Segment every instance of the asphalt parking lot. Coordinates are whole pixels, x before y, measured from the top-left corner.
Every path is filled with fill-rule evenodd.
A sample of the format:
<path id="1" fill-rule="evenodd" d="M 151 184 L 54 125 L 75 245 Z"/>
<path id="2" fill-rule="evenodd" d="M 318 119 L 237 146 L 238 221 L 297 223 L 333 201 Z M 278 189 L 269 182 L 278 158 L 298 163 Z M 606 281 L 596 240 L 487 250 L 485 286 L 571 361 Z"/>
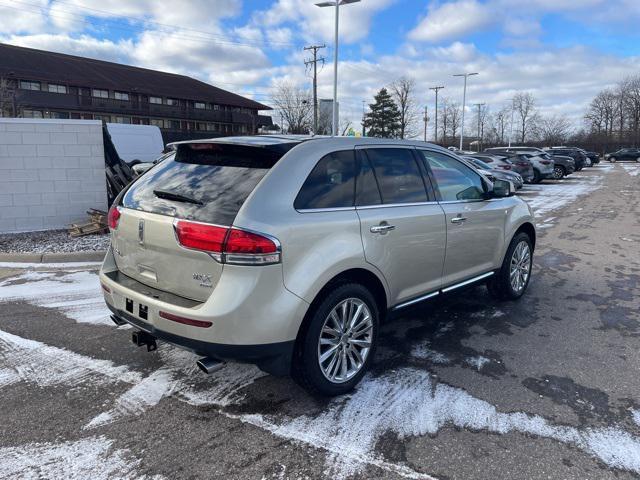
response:
<path id="1" fill-rule="evenodd" d="M 311 398 L 289 379 L 268 376 L 251 366 L 231 364 L 208 378 L 196 369 L 194 356 L 165 344 L 151 354 L 130 343 L 131 328 L 114 326 L 107 317 L 96 275 L 97 266 L 0 264 L 0 478 L 91 478 L 340 479 L 344 478 L 481 479 L 628 479 L 640 476 L 640 201 L 640 164 L 601 164 L 561 180 L 523 188 L 521 195 L 535 210 L 539 227 L 533 279 L 526 296 L 517 303 L 495 303 L 482 287 L 412 309 L 385 325 L 374 368 L 353 394 L 332 400 Z"/>

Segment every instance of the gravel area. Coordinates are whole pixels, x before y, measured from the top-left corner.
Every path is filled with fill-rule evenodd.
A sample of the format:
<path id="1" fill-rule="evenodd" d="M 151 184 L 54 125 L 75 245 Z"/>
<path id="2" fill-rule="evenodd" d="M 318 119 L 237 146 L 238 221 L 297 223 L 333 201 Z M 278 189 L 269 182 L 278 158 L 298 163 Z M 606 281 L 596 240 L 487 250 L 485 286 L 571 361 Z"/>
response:
<path id="1" fill-rule="evenodd" d="M 71 237 L 66 230 L 50 230 L 52 231 L 31 232 L 0 235 L 0 253 L 58 253 L 79 252 L 102 251 L 108 248 L 111 237 L 107 234 L 101 234 L 89 235 L 81 237 Z"/>

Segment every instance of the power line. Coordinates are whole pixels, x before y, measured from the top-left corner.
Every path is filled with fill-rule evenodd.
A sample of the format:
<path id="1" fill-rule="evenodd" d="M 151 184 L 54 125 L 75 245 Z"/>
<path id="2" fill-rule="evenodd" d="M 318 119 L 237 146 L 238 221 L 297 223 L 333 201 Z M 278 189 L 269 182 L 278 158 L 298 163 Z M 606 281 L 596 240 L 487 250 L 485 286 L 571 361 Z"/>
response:
<path id="1" fill-rule="evenodd" d="M 438 130 L 437 132 L 438 124 L 438 91 L 446 87 L 442 86 L 437 86 L 436 87 L 432 87 L 428 88 L 435 91 L 435 127 L 434 140 L 436 144 L 438 141 L 437 136 L 438 138 Z"/>
<path id="2" fill-rule="evenodd" d="M 305 51 L 310 50 L 312 51 L 313 59 L 304 61 L 305 66 L 313 65 L 313 116 L 313 131 L 316 135 L 318 131 L 318 114 L 317 91 L 317 63 L 321 61 L 324 66 L 325 57 L 318 58 L 317 53 L 321 48 L 326 48 L 325 44 L 321 45 L 312 45 L 304 48 Z"/>

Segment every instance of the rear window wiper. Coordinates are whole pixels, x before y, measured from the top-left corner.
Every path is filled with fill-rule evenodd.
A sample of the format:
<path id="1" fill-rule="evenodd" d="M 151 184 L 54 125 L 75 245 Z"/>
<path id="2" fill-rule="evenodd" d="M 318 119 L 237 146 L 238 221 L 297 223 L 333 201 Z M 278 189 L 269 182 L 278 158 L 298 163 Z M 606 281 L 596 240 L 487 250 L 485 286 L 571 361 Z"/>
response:
<path id="1" fill-rule="evenodd" d="M 203 202 L 191 197 L 182 194 L 164 190 L 157 189 L 152 192 L 159 198 L 194 204 L 199 205 L 203 205 Z"/>

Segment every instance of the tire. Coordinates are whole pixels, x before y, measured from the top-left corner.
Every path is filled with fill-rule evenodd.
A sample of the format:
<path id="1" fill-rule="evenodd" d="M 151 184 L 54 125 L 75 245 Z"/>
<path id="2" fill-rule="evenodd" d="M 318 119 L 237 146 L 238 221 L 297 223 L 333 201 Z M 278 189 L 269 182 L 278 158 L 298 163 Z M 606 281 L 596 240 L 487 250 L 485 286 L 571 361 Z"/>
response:
<path id="1" fill-rule="evenodd" d="M 615 163 L 617 161 L 616 157 L 610 157 L 609 160 L 611 163 Z"/>
<path id="2" fill-rule="evenodd" d="M 374 297 L 368 289 L 358 283 L 345 283 L 337 285 L 325 294 L 309 314 L 307 326 L 300 334 L 297 342 L 292 371 L 294 380 L 312 394 L 335 396 L 344 394 L 352 390 L 360 381 L 368 369 L 375 354 L 379 325 L 379 313 Z M 362 309 L 355 326 L 361 325 L 357 337 L 345 336 L 348 332 L 347 328 L 341 329 L 340 318 L 346 303 L 348 312 L 353 312 L 362 306 L 367 307 Z M 368 310 L 371 319 L 366 322 L 364 314 Z M 326 359 L 321 363 L 320 359 L 323 354 L 328 354 Z M 361 345 L 351 344 L 353 340 L 363 343 Z M 333 311 L 338 316 L 337 320 L 331 316 Z M 345 370 L 340 367 L 344 361 Z M 357 348 L 359 354 L 353 352 Z M 331 349 L 335 354 L 328 353 Z M 330 379 L 333 372 L 334 380 Z M 369 342 L 369 347 L 363 346 Z"/>
<path id="3" fill-rule="evenodd" d="M 514 236 L 508 248 L 500 270 L 490 278 L 487 284 L 488 291 L 493 298 L 500 300 L 516 300 L 520 298 L 526 290 L 530 280 L 531 274 L 533 251 L 531 240 L 526 233 L 522 232 Z M 525 279 L 520 278 L 523 282 L 519 288 L 515 287 L 511 280 L 511 267 L 514 256 L 519 256 L 521 251 L 517 250 L 523 242 L 526 246 L 528 254 L 528 260 L 521 258 L 528 263 L 522 265 L 523 269 L 526 265 L 527 273 Z"/>
<path id="4" fill-rule="evenodd" d="M 557 180 L 562 179 L 565 175 L 566 177 L 566 171 L 564 167 L 560 165 L 555 165 L 557 166 L 554 166 L 553 178 Z"/>

